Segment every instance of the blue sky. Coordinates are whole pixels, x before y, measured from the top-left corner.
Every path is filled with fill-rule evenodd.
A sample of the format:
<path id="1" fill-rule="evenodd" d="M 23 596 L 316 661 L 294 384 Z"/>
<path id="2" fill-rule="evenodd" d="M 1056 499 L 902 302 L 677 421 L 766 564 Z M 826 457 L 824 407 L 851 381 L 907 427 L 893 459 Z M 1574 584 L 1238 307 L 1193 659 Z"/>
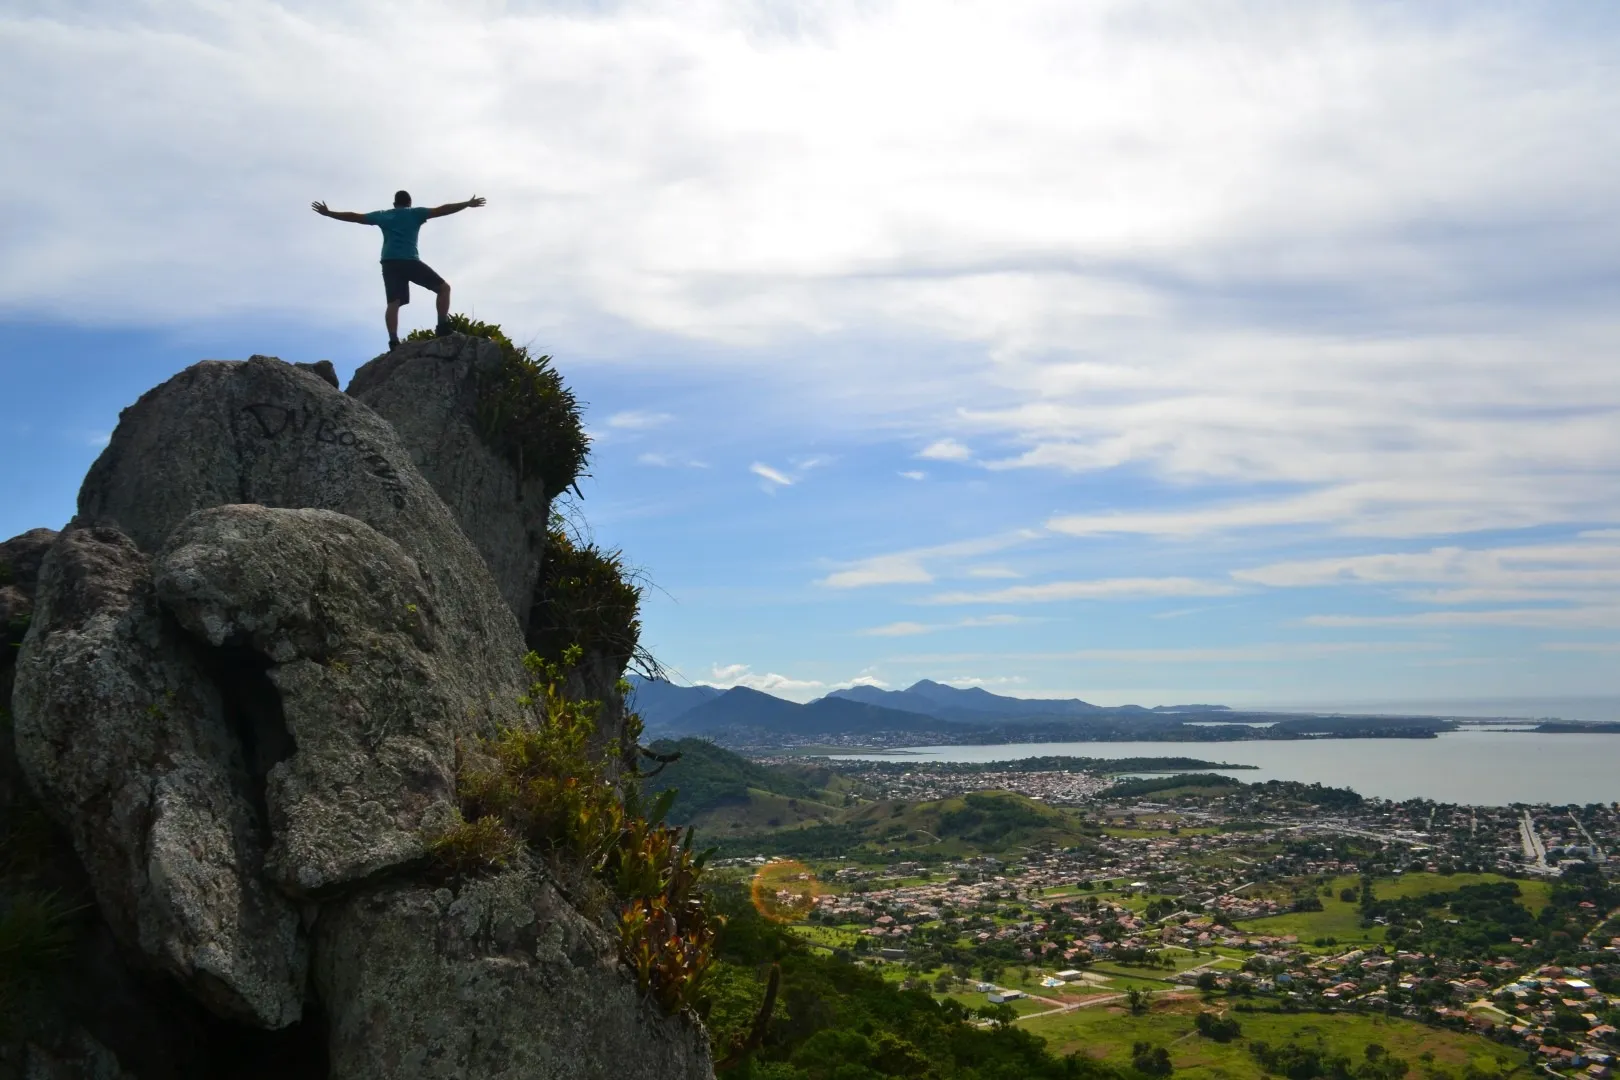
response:
<path id="1" fill-rule="evenodd" d="M 0 233 L 0 535 L 68 520 L 77 484 L 125 404 L 198 358 L 331 359 L 345 376 L 383 345 L 375 231 L 316 218 L 307 203 L 373 210 L 403 185 L 426 204 L 486 195 L 490 206 L 426 226 L 422 255 L 456 286 L 456 303 L 553 355 L 584 401 L 596 448 L 577 518 L 647 576 L 646 641 L 684 678 L 808 698 L 858 680 L 899 687 L 924 676 L 1016 694 L 1076 694 L 1102 703 L 1204 700 L 1243 704 L 1620 693 L 1620 124 L 1620 21 L 1605 4 L 1179 3 L 227 3 L 12 3 L 0 14 L 3 229 Z M 432 317 L 419 295 L 406 327 Z"/>

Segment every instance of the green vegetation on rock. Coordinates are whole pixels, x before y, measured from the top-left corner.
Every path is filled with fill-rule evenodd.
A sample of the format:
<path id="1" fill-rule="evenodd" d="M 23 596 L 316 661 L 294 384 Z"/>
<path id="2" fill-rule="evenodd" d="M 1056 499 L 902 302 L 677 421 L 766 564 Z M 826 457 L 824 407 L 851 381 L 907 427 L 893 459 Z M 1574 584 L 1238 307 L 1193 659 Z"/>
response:
<path id="1" fill-rule="evenodd" d="M 556 662 L 569 646 L 579 646 L 587 656 L 605 656 L 619 670 L 636 654 L 640 633 L 639 610 L 641 590 L 630 578 L 619 552 L 604 552 L 593 545 L 575 541 L 558 522 L 550 531 L 529 621 L 528 643 L 541 657 Z"/>
<path id="2" fill-rule="evenodd" d="M 548 495 L 557 495 L 573 484 L 582 471 L 590 448 L 574 394 L 565 386 L 549 355 L 532 356 L 527 348 L 515 344 L 499 325 L 476 320 L 459 313 L 448 317 L 450 330 L 496 342 L 502 349 L 502 364 L 497 372 L 480 385 L 477 416 L 480 432 L 487 442 L 513 464 L 520 478 L 538 474 Z M 407 335 L 410 342 L 433 338 L 433 331 L 419 330 Z"/>
<path id="3" fill-rule="evenodd" d="M 549 662 L 532 653 L 524 661 L 536 678 L 529 695 L 542 714 L 538 727 L 502 730 L 495 738 L 473 740 L 466 747 L 458 777 L 460 819 L 429 841 L 435 871 L 448 882 L 502 870 L 535 856 L 572 889 L 586 910 L 610 909 L 619 931 L 621 955 L 637 974 L 641 992 L 652 994 L 669 1013 L 692 1005 L 710 964 L 715 924 L 697 891 L 707 856 L 694 850 L 692 833 L 662 823 L 672 798 L 667 794 L 645 809 L 633 787 L 623 794 L 615 778 L 616 747 L 593 753 L 591 746 L 602 704 L 567 696 L 568 675 L 584 654 L 577 644 L 565 650 L 562 663 Z"/>

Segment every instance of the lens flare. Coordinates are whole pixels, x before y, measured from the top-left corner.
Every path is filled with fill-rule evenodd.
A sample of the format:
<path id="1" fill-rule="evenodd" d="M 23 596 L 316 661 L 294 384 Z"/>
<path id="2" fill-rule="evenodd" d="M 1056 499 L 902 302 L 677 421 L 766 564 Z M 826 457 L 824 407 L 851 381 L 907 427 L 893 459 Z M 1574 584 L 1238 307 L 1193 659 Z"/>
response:
<path id="1" fill-rule="evenodd" d="M 820 887 L 812 871 L 804 864 L 791 860 L 777 860 L 762 866 L 754 877 L 751 890 L 753 904 L 762 916 L 776 922 L 785 923 L 803 920 L 814 907 Z"/>

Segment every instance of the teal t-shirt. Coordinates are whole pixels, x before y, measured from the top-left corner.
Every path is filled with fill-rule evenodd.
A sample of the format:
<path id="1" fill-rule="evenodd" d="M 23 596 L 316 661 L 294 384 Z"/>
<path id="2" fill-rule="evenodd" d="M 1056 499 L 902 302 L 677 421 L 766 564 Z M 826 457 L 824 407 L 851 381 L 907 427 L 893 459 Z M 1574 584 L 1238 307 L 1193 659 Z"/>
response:
<path id="1" fill-rule="evenodd" d="M 365 215 L 366 222 L 378 226 L 383 234 L 381 260 L 419 260 L 417 238 L 421 226 L 428 217 L 430 209 L 421 207 L 400 207 L 370 212 Z"/>

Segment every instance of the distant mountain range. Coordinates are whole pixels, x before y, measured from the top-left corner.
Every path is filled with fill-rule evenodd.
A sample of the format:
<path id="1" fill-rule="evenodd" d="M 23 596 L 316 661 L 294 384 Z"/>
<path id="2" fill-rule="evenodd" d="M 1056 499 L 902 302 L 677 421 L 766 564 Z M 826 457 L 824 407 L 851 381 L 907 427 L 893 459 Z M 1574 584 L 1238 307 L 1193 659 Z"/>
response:
<path id="1" fill-rule="evenodd" d="M 634 679 L 633 705 L 651 733 L 692 734 L 747 729 L 802 736 L 860 733 L 937 731 L 950 726 L 998 726 L 1011 722 L 1072 718 L 1171 719 L 1166 714 L 1225 713 L 1225 705 L 1194 705 L 1147 708 L 1138 706 L 1102 707 L 1077 699 L 1022 699 L 993 694 L 980 688 L 961 689 L 925 679 L 897 692 L 864 686 L 835 691 L 804 705 L 740 686 L 723 691 L 707 686 L 680 687 L 663 680 Z"/>

